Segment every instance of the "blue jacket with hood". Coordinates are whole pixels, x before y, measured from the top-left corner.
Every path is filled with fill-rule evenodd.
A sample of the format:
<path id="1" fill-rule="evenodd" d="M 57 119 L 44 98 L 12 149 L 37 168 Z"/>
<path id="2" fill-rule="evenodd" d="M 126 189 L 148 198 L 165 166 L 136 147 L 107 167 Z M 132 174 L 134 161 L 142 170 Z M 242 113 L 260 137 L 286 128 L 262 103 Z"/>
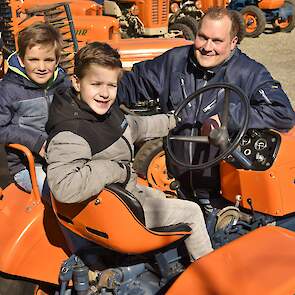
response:
<path id="1" fill-rule="evenodd" d="M 8 58 L 8 71 L 0 82 L 0 144 L 17 143 L 27 146 L 37 157 L 36 160 L 41 162 L 42 158 L 37 155 L 47 138 L 45 129 L 45 125 L 48 119 L 48 110 L 52 100 L 54 91 L 59 87 L 70 87 L 70 82 L 67 78 L 66 74 L 61 68 L 57 67 L 54 73 L 52 80 L 43 88 L 33 82 L 26 74 L 25 69 L 20 65 L 16 52 Z M 8 163 L 10 174 L 13 175 L 25 168 L 25 160 L 21 154 L 7 148 Z"/>
<path id="2" fill-rule="evenodd" d="M 194 45 L 173 48 L 155 59 L 135 64 L 132 71 L 124 74 L 118 88 L 118 102 L 129 106 L 141 100 L 158 99 L 163 112 L 168 112 L 176 109 L 179 104 L 187 97 L 205 85 L 224 82 L 232 84 L 239 87 L 243 90 L 250 102 L 250 117 L 248 128 L 271 128 L 282 131 L 287 131 L 295 125 L 295 114 L 288 98 L 282 89 L 280 83 L 274 79 L 263 65 L 258 63 L 243 53 L 237 47 L 222 64 L 210 69 L 201 68 L 194 55 Z M 193 124 L 200 127 L 205 120 L 216 114 L 221 114 L 223 95 L 218 89 L 204 93 L 202 97 L 194 100 L 183 111 L 181 115 L 183 123 Z M 200 194 L 213 188 L 218 191 L 219 187 L 218 169 L 207 169 L 203 171 L 193 171 L 193 177 L 188 169 L 172 165 L 168 159 L 168 167 L 173 176 L 177 178 L 182 182 L 192 186 L 190 179 L 196 180 L 193 186 L 199 188 Z M 237 97 L 231 97 L 229 130 L 235 131 L 240 125 L 243 111 L 241 103 Z M 174 152 L 181 158 L 191 158 L 191 144 L 178 142 Z M 195 161 L 201 158 L 200 154 L 201 145 L 199 144 L 193 157 Z M 211 158 L 205 150 L 205 156 Z"/>

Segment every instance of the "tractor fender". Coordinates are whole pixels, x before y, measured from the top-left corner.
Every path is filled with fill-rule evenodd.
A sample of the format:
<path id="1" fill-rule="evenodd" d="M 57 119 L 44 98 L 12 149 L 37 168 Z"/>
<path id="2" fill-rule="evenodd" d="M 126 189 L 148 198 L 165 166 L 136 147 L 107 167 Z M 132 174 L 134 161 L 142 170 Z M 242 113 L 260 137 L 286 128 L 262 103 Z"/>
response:
<path id="1" fill-rule="evenodd" d="M 37 203 L 32 200 L 31 195 L 19 190 L 13 183 L 2 191 L 2 196 L 0 200 L 0 222 L 1 226 L 0 231 L 1 240 L 0 247 L 0 271 L 12 275 L 55 284 L 58 284 L 58 277 L 60 266 L 68 257 L 69 250 L 65 247 L 66 243 L 63 237 L 57 221 L 51 208 L 44 206 L 41 202 Z"/>
<path id="2" fill-rule="evenodd" d="M 265 226 L 255 230 L 201 258 L 190 265 L 177 279 L 165 295 L 173 295 L 182 294 L 191 295 L 195 294 L 204 295 L 218 294 L 235 295 L 239 289 L 239 294 L 262 294 L 275 295 L 294 294 L 295 286 L 294 266 L 295 260 L 295 233 L 291 231 L 275 226 Z"/>
<path id="3" fill-rule="evenodd" d="M 280 8 L 279 9 L 279 17 L 285 20 L 289 17 L 293 16 L 293 14 L 294 8 L 290 5 L 286 5 Z"/>

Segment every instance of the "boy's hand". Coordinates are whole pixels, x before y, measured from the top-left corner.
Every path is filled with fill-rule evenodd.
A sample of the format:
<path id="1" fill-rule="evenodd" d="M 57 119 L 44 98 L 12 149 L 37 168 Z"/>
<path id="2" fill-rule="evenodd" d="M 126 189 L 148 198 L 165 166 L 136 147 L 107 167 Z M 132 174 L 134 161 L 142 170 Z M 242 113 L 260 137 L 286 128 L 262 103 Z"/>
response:
<path id="1" fill-rule="evenodd" d="M 46 141 L 45 141 L 39 152 L 39 157 L 40 155 L 43 159 L 45 156 L 45 151 Z"/>
<path id="2" fill-rule="evenodd" d="M 127 163 L 119 162 L 118 161 L 119 166 L 124 170 L 125 174 L 124 181 L 121 182 L 122 186 L 127 190 L 132 192 L 137 182 L 137 175 L 131 164 L 132 163 L 125 162 Z"/>

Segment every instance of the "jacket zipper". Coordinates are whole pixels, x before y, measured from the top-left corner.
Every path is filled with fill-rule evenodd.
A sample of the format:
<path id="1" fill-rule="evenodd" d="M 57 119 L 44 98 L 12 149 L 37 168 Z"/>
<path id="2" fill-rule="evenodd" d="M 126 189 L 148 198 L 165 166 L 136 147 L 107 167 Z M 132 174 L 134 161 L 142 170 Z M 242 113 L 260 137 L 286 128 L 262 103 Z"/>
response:
<path id="1" fill-rule="evenodd" d="M 203 94 L 202 93 L 199 97 L 199 101 L 198 105 L 196 109 L 195 118 L 193 123 L 196 124 L 197 118 L 199 114 L 202 103 Z M 189 144 L 189 156 L 190 164 L 192 164 L 193 158 L 193 144 L 191 141 Z M 197 197 L 194 189 L 193 180 L 193 172 L 191 169 L 189 173 L 190 177 L 190 185 L 194 195 L 195 196 Z M 196 129 L 192 129 L 191 134 L 191 136 L 194 136 L 195 132 L 198 129 L 194 128 Z M 205 87 L 207 85 L 208 81 L 206 79 L 204 83 L 205 84 L 201 87 Z"/>
<path id="2" fill-rule="evenodd" d="M 181 78 L 180 81 L 180 83 L 184 99 L 186 99 L 188 97 L 185 87 L 185 83 L 183 78 Z M 192 106 L 191 103 L 189 101 L 188 105 L 191 109 Z"/>
<path id="3" fill-rule="evenodd" d="M 201 105 L 202 103 L 203 94 L 202 93 L 199 97 L 199 101 L 198 105 L 196 109 L 194 121 L 193 123 L 196 124 L 197 118 L 199 114 Z M 193 144 L 191 141 L 189 144 L 189 154 L 190 164 L 192 164 L 193 154 Z M 192 129 L 191 134 L 191 136 L 194 136 L 197 129 L 195 128 L 196 129 Z M 204 85 L 201 87 L 205 87 L 207 84 L 207 80 L 205 80 Z"/>
<path id="4" fill-rule="evenodd" d="M 46 100 L 47 104 L 47 112 L 49 115 L 50 100 L 49 102 L 48 92 L 46 88 L 44 91 L 44 96 Z"/>

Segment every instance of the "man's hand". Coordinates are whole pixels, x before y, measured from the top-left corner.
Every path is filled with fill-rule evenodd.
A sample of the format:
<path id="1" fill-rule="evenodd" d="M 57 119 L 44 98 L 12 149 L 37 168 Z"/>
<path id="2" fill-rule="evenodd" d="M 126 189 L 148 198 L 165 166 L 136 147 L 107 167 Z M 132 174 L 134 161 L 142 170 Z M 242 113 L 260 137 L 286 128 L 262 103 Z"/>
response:
<path id="1" fill-rule="evenodd" d="M 201 135 L 206 136 L 208 136 L 210 134 L 211 130 L 215 129 L 221 126 L 221 123 L 218 114 L 212 116 L 206 120 L 204 122 L 201 128 Z"/>
<path id="2" fill-rule="evenodd" d="M 45 156 L 45 151 L 46 141 L 45 141 L 39 152 L 39 154 L 43 159 Z"/>

